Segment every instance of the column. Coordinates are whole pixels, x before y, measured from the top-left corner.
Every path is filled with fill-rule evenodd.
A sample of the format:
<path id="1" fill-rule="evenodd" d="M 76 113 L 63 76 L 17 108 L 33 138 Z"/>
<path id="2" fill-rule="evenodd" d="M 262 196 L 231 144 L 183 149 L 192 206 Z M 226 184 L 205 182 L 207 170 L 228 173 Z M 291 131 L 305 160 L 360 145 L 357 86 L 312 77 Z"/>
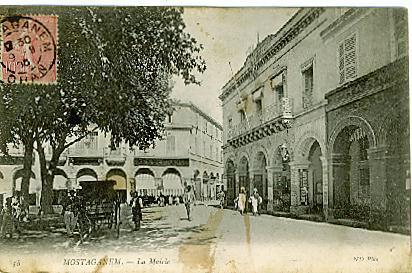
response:
<path id="1" fill-rule="evenodd" d="M 127 195 L 126 197 L 127 199 L 127 203 L 128 205 L 131 199 L 131 192 L 136 190 L 136 184 L 135 177 L 130 176 L 127 178 L 126 185 L 126 190 Z"/>
<path id="2" fill-rule="evenodd" d="M 386 216 L 387 200 L 386 196 L 387 192 L 386 182 L 387 184 L 386 171 L 386 157 L 387 149 L 384 145 L 379 147 L 373 147 L 368 150 L 368 158 L 370 177 L 370 197 L 371 203 L 370 207 L 371 211 L 370 219 L 369 220 L 372 227 L 378 227 L 385 228 L 387 223 L 385 222 Z"/>
<path id="3" fill-rule="evenodd" d="M 349 156 L 341 153 L 331 153 L 329 161 L 330 163 L 328 169 L 328 220 L 332 220 L 334 218 L 339 218 L 344 216 L 346 210 L 350 204 L 349 177 L 349 171 L 348 167 L 349 161 Z"/>
<path id="4" fill-rule="evenodd" d="M 322 166 L 322 182 L 323 202 L 323 213 L 326 220 L 328 219 L 329 198 L 329 190 L 328 171 L 328 165 L 327 158 L 323 156 L 320 157 L 320 158 Z"/>
<path id="5" fill-rule="evenodd" d="M 305 194 L 308 199 L 307 190 L 308 192 L 308 187 L 305 188 L 300 186 L 300 172 L 307 171 L 309 166 L 309 162 L 289 162 L 291 174 L 291 207 L 290 209 L 292 213 L 297 214 L 303 214 L 307 212 L 308 208 L 308 203 L 304 204 L 301 201 L 302 194 Z"/>
<path id="6" fill-rule="evenodd" d="M 78 185 L 76 183 L 76 178 L 74 177 L 68 177 L 67 180 L 66 185 L 68 190 L 76 189 Z"/>
<path id="7" fill-rule="evenodd" d="M 274 198 L 275 178 L 274 173 L 278 173 L 282 171 L 282 167 L 280 166 L 276 166 L 274 167 L 266 167 L 267 173 L 267 178 L 268 182 L 267 187 L 268 198 L 267 211 L 273 211 L 274 209 Z"/>

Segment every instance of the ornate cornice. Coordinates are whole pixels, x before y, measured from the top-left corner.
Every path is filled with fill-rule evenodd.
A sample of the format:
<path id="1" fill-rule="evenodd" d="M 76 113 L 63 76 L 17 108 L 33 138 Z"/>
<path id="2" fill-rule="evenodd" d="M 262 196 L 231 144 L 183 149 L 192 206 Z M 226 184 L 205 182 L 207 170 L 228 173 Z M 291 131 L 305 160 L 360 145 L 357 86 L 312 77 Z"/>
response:
<path id="1" fill-rule="evenodd" d="M 270 35 L 257 45 L 256 49 L 247 57 L 245 62 L 241 69 L 235 74 L 223 88 L 223 92 L 219 97 L 223 102 L 236 88 L 238 86 L 251 79 L 253 80 L 261 68 L 274 56 L 292 41 L 312 23 L 316 19 L 324 12 L 325 8 L 312 8 L 288 30 L 281 36 L 277 37 L 285 28 L 288 24 L 291 24 L 291 20 L 279 31 L 274 35 Z M 250 60 L 256 59 L 255 65 L 250 65 Z M 305 9 L 301 9 L 298 13 L 300 13 Z"/>

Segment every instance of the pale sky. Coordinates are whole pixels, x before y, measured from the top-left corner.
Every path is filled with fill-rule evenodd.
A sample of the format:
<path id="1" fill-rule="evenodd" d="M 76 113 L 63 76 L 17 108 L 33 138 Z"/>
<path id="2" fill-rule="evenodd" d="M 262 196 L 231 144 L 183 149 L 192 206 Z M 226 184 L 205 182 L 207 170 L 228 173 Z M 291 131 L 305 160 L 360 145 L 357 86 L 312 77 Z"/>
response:
<path id="1" fill-rule="evenodd" d="M 240 69 L 246 58 L 248 49 L 256 45 L 258 33 L 260 42 L 268 35 L 277 31 L 298 10 L 294 8 L 189 8 L 185 8 L 184 14 L 184 18 L 186 25 L 186 31 L 196 38 L 198 42 L 204 45 L 204 49 L 202 55 L 206 62 L 207 66 L 206 72 L 198 77 L 202 81 L 201 86 L 191 85 L 185 86 L 182 80 L 176 78 L 175 87 L 173 91 L 172 96 L 183 101 L 191 101 L 219 122 L 222 123 L 222 114 L 221 103 L 218 97 L 221 93 L 221 88 L 232 76 L 229 65 L 230 61 L 234 74 Z"/>

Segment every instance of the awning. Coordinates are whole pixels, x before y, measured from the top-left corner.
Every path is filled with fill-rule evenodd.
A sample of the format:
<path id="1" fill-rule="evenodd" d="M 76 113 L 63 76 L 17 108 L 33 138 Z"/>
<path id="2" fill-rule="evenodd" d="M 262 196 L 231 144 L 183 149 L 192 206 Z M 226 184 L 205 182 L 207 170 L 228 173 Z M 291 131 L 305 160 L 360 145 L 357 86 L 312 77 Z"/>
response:
<path id="1" fill-rule="evenodd" d="M 263 94 L 262 90 L 263 92 L 263 87 L 259 87 L 252 95 L 253 97 L 253 101 L 257 101 L 262 99 Z"/>
<path id="2" fill-rule="evenodd" d="M 242 100 L 243 101 L 238 102 L 237 106 L 237 110 L 240 111 L 244 111 L 246 106 L 246 101 Z"/>
<path id="3" fill-rule="evenodd" d="M 155 179 L 152 175 L 146 174 L 140 174 L 135 177 L 136 184 L 136 188 L 137 190 L 144 189 L 157 189 L 155 181 Z"/>

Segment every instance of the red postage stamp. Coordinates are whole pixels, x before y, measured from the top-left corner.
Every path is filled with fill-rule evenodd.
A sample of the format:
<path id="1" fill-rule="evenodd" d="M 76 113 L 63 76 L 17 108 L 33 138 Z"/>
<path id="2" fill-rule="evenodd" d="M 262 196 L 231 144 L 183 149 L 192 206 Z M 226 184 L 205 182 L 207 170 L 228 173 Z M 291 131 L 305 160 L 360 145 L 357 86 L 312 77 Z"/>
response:
<path id="1" fill-rule="evenodd" d="M 17 15 L 2 18 L 1 23 L 1 36 L 0 40 L 1 44 L 1 70 L 0 74 L 2 82 L 7 83 L 29 83 L 48 84 L 57 82 L 57 46 L 58 24 L 58 18 L 54 15 L 37 15 L 33 16 L 27 15 Z"/>

